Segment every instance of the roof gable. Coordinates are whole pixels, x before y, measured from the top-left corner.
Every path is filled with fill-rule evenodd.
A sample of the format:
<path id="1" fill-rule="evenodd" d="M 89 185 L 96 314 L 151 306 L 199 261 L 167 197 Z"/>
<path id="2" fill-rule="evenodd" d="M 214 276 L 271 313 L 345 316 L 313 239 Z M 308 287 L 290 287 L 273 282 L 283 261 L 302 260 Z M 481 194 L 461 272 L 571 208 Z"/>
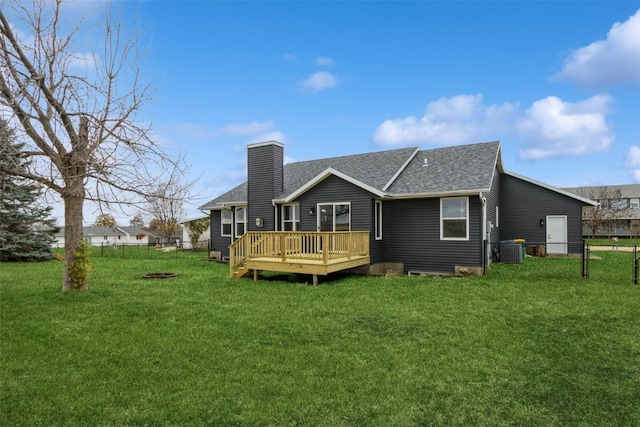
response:
<path id="1" fill-rule="evenodd" d="M 408 148 L 337 157 L 308 161 L 289 163 L 284 166 L 284 190 L 281 198 L 286 199 L 295 192 L 299 194 L 301 188 L 306 187 L 319 176 L 330 170 L 334 173 L 364 188 L 373 189 L 380 191 L 392 180 L 397 173 L 415 154 L 419 148 Z"/>
<path id="2" fill-rule="evenodd" d="M 496 168 L 503 172 L 500 153 L 500 142 L 491 142 L 424 150 L 414 147 L 290 163 L 284 165 L 283 180 L 283 193 L 275 199 L 282 202 L 292 201 L 331 175 L 337 176 L 380 197 L 431 197 L 444 194 L 468 194 L 489 191 Z M 200 207 L 203 210 L 221 209 L 227 206 L 247 204 L 248 184 L 244 182 Z"/>
<path id="3" fill-rule="evenodd" d="M 469 145 L 446 147 L 421 151 L 411 162 L 388 189 L 388 193 L 393 196 L 429 195 L 459 193 L 459 194 L 490 191 L 495 169 L 500 160 L 500 142 L 491 142 Z"/>

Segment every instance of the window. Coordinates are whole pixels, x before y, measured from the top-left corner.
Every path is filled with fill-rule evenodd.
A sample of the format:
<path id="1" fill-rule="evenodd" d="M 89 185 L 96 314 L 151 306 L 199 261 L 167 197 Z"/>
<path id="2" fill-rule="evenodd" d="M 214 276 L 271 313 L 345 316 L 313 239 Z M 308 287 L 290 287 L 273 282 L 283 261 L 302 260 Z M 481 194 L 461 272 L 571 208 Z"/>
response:
<path id="1" fill-rule="evenodd" d="M 318 219 L 320 231 L 327 231 L 331 232 L 342 231 L 350 231 L 350 203 L 334 203 L 332 204 L 320 204 L 318 207 Z"/>
<path id="2" fill-rule="evenodd" d="M 611 199 L 609 203 L 611 208 L 614 209 L 627 209 L 629 206 L 629 200 L 627 199 Z"/>
<path id="3" fill-rule="evenodd" d="M 235 213 L 235 237 L 239 237 L 245 234 L 246 228 L 246 207 L 237 207 Z"/>
<path id="4" fill-rule="evenodd" d="M 441 199 L 441 239 L 446 240 L 468 240 L 468 197 L 461 197 L 459 198 L 451 198 Z"/>
<path id="5" fill-rule="evenodd" d="M 375 213 L 374 211 L 375 219 L 374 217 L 375 225 L 375 239 L 377 240 L 381 240 L 382 238 L 382 201 L 376 199 L 375 204 Z"/>
<path id="6" fill-rule="evenodd" d="M 630 207 L 636 209 L 640 208 L 640 199 L 638 198 L 631 198 L 630 201 Z"/>
<path id="7" fill-rule="evenodd" d="M 221 213 L 221 236 L 231 236 L 232 228 L 232 211 L 230 210 L 222 210 Z"/>
<path id="8" fill-rule="evenodd" d="M 299 230 L 300 220 L 300 212 L 298 204 L 293 204 L 289 205 L 282 205 L 282 231 L 295 231 Z"/>

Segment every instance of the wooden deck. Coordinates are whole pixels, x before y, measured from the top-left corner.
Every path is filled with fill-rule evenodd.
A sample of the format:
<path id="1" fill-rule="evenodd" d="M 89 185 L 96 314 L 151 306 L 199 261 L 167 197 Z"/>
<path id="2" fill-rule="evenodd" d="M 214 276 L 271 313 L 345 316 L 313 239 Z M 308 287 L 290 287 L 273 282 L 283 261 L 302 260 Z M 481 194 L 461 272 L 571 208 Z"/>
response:
<path id="1" fill-rule="evenodd" d="M 235 278 L 246 276 L 252 271 L 256 280 L 260 271 L 278 271 L 313 275 L 313 283 L 317 284 L 317 275 L 327 275 L 334 272 L 365 265 L 370 264 L 369 243 L 369 232 L 248 232 L 230 246 L 230 277 Z"/>

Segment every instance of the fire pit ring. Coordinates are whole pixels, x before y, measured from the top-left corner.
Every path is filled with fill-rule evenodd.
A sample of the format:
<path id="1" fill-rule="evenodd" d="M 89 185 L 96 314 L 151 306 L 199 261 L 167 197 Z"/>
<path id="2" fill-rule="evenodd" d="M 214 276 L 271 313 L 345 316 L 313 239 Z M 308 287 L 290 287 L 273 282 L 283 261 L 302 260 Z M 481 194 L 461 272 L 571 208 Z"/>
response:
<path id="1" fill-rule="evenodd" d="M 177 277 L 177 273 L 168 273 L 164 272 L 166 273 L 150 273 L 143 275 L 144 280 L 145 279 L 160 279 Z"/>

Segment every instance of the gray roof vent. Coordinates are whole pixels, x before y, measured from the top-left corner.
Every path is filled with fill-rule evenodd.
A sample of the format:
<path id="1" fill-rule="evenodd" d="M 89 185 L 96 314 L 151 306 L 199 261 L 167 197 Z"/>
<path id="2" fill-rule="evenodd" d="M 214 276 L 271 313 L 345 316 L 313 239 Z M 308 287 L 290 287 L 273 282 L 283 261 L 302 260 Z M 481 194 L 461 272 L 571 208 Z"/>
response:
<path id="1" fill-rule="evenodd" d="M 427 167 L 428 165 L 428 158 L 426 157 L 424 158 L 424 162 L 422 166 L 423 167 Z"/>

